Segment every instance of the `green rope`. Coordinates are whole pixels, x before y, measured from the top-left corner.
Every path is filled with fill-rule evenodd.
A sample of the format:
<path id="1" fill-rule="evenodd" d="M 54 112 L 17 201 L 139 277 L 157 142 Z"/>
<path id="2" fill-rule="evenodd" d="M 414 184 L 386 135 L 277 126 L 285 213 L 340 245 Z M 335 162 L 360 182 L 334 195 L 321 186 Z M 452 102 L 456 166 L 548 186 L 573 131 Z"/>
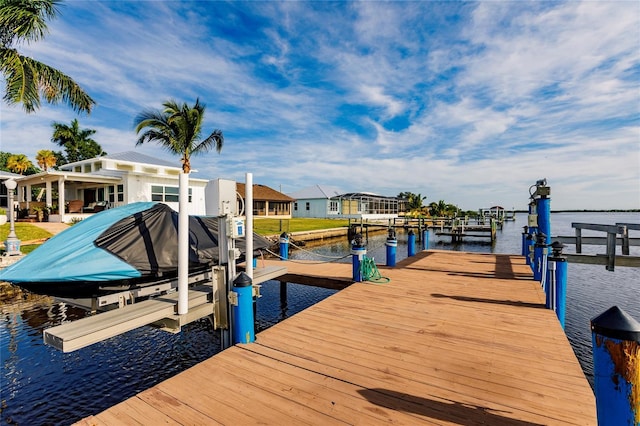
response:
<path id="1" fill-rule="evenodd" d="M 364 255 L 361 264 L 360 262 L 361 273 L 363 281 L 368 281 L 379 284 L 389 283 L 391 281 L 390 278 L 381 276 L 373 258 L 370 258 Z"/>

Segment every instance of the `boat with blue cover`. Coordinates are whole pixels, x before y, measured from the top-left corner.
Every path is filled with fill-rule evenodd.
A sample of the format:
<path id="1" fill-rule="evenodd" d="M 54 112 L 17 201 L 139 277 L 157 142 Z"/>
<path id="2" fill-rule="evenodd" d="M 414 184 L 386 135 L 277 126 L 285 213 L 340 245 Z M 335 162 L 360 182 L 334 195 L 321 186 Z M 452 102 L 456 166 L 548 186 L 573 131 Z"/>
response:
<path id="1" fill-rule="evenodd" d="M 65 298 L 87 298 L 152 285 L 157 281 L 176 277 L 178 265 L 178 213 L 165 204 L 152 202 L 138 202 L 96 213 L 51 238 L 21 260 L 0 271 L 0 281 L 6 281 L 36 293 Z M 218 218 L 209 216 L 189 216 L 189 272 L 205 270 L 218 263 Z M 254 251 L 268 248 L 272 244 L 268 239 L 253 233 Z M 241 261 L 245 251 L 245 239 L 238 239 L 235 244 L 241 253 Z"/>

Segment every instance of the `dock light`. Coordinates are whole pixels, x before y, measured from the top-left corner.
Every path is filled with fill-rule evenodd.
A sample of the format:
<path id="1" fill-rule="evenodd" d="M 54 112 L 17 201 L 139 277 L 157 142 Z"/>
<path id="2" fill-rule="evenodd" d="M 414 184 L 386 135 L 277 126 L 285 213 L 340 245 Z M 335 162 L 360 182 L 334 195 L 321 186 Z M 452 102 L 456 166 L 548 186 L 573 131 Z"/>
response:
<path id="1" fill-rule="evenodd" d="M 567 246 L 558 241 L 554 241 L 551 245 L 552 253 L 552 255 L 554 258 L 562 255 L 562 249 Z"/>
<path id="2" fill-rule="evenodd" d="M 17 182 L 12 179 L 4 180 L 4 184 L 8 190 L 9 194 L 10 231 L 6 240 L 4 243 L 5 245 L 5 255 L 9 256 L 16 255 L 21 255 L 20 246 L 21 242 L 20 241 L 15 233 L 14 212 L 14 191 L 17 186 Z"/>
<path id="3" fill-rule="evenodd" d="M 536 181 L 536 186 L 545 186 L 547 185 L 547 181 L 546 178 L 541 179 Z"/>

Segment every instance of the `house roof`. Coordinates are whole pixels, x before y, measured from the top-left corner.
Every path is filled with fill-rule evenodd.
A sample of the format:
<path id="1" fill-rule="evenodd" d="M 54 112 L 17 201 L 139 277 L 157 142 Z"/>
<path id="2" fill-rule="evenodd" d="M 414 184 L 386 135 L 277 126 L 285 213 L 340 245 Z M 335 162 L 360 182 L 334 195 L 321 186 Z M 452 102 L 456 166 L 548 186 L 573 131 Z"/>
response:
<path id="1" fill-rule="evenodd" d="M 0 170 L 0 179 L 4 180 L 12 178 L 23 178 L 24 176 L 22 175 Z"/>
<path id="2" fill-rule="evenodd" d="M 294 201 L 294 199 L 286 195 L 267 186 L 258 184 L 253 184 L 253 199 L 263 201 L 281 201 L 290 202 Z M 238 192 L 244 197 L 246 197 L 246 184 L 237 182 L 236 185 L 237 192 Z"/>
<path id="3" fill-rule="evenodd" d="M 181 168 L 180 161 L 172 162 L 160 159 L 135 151 L 128 151 L 124 152 L 102 156 L 91 159 L 78 161 L 73 163 L 64 164 L 65 167 L 71 165 L 82 164 L 89 161 L 92 162 L 98 159 L 106 159 L 136 163 L 176 168 Z"/>
<path id="4" fill-rule="evenodd" d="M 338 196 L 342 193 L 339 189 L 333 187 L 316 185 L 300 190 L 289 195 L 295 199 L 327 199 Z"/>

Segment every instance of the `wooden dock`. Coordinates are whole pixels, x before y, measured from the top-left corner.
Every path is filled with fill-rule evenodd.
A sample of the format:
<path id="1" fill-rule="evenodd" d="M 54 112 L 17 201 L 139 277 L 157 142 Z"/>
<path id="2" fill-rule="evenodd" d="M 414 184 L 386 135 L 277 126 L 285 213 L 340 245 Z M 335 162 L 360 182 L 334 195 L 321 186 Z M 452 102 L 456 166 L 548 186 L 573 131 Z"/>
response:
<path id="1" fill-rule="evenodd" d="M 268 424 L 281 425 L 314 424 L 403 424 L 526 425 L 557 424 L 596 425 L 595 398 L 566 337 L 553 312 L 544 308 L 544 295 L 521 256 L 431 251 L 400 261 L 394 269 L 380 268 L 382 275 L 392 279 L 388 284 L 356 283 L 296 315 L 258 334 L 255 343 L 235 346 L 103 412 L 79 421 L 80 425 L 151 424 Z M 287 262 L 288 273 L 342 279 L 351 276 L 351 264 L 303 264 Z"/>

